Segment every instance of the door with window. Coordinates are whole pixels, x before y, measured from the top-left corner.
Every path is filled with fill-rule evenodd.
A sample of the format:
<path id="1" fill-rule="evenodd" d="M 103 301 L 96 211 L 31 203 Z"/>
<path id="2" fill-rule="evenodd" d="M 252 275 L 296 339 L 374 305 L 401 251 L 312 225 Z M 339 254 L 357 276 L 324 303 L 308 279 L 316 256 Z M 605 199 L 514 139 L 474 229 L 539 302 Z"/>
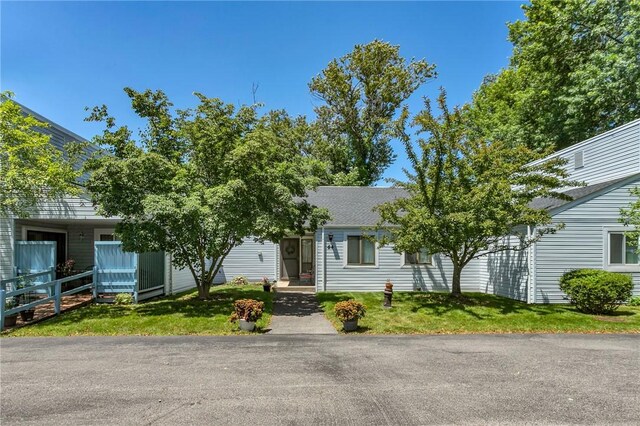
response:
<path id="1" fill-rule="evenodd" d="M 280 249 L 281 261 L 281 280 L 295 280 L 299 279 L 300 255 L 300 238 L 286 238 L 281 241 Z"/>

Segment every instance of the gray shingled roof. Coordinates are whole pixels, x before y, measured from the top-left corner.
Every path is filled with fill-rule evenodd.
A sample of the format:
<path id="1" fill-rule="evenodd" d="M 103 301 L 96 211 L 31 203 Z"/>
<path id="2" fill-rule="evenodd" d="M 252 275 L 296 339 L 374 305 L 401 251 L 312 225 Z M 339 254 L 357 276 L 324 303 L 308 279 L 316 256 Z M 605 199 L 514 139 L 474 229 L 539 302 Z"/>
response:
<path id="1" fill-rule="evenodd" d="M 379 213 L 372 211 L 374 207 L 385 202 L 391 201 L 406 196 L 406 191 L 400 188 L 386 187 L 370 187 L 320 186 L 314 191 L 309 191 L 307 200 L 310 204 L 328 209 L 332 218 L 326 224 L 342 226 L 348 225 L 359 226 L 371 226 L 376 224 L 379 219 Z"/>
<path id="2" fill-rule="evenodd" d="M 373 226 L 379 221 L 379 214 L 373 210 L 377 205 L 407 196 L 405 189 L 390 187 L 356 187 L 334 186 L 320 186 L 314 191 L 309 191 L 307 201 L 311 204 L 328 209 L 331 216 L 326 225 L 343 226 Z M 588 186 L 569 190 L 563 193 L 571 197 L 571 201 L 552 198 L 541 198 L 533 200 L 529 205 L 534 208 L 551 210 L 592 194 L 615 184 L 630 177 L 624 177 Z"/>
<path id="3" fill-rule="evenodd" d="M 545 209 L 549 210 L 557 208 L 574 201 L 592 194 L 628 178 L 629 176 L 587 186 L 573 189 L 563 192 L 565 194 L 572 198 L 569 200 L 565 200 L 546 197 L 533 200 L 529 205 L 534 208 L 539 209 Z"/>

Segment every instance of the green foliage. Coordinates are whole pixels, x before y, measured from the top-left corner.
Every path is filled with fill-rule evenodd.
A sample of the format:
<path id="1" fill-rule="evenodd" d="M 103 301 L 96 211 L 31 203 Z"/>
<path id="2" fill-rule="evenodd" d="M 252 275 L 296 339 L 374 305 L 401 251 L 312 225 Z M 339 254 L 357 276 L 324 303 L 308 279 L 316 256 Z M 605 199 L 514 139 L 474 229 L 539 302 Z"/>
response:
<path id="1" fill-rule="evenodd" d="M 605 314 L 610 313 L 617 309 L 619 305 L 628 300 L 632 296 L 633 283 L 630 275 L 617 273 L 594 269 L 579 269 L 564 273 L 560 280 L 560 289 L 566 293 L 572 304 L 574 304 L 579 311 L 592 314 Z"/>
<path id="2" fill-rule="evenodd" d="M 241 299 L 237 300 L 233 303 L 234 311 L 229 320 L 233 322 L 243 318 L 245 321 L 254 322 L 258 321 L 262 317 L 264 310 L 264 302 L 251 299 Z"/>
<path id="3" fill-rule="evenodd" d="M 133 304 L 134 300 L 132 294 L 128 293 L 120 293 L 115 296 L 114 301 L 114 305 L 129 305 Z"/>
<path id="4" fill-rule="evenodd" d="M 18 302 L 15 297 L 7 297 L 5 300 L 5 309 L 7 310 L 12 309 L 18 306 Z"/>
<path id="5" fill-rule="evenodd" d="M 488 77 L 474 96 L 472 113 L 479 133 L 490 139 L 525 145 L 536 150 L 543 150 L 549 147 L 560 149 L 640 117 L 640 61 L 637 56 L 640 51 L 640 0 L 596 0 L 592 1 L 574 0 L 534 0 L 523 8 L 527 19 L 509 24 L 509 38 L 514 47 L 509 67 L 496 75 Z"/>
<path id="6" fill-rule="evenodd" d="M 633 306 L 640 307 L 640 296 L 634 296 L 629 299 L 627 303 L 628 306 Z"/>
<path id="7" fill-rule="evenodd" d="M 237 276 L 233 278 L 231 282 L 232 285 L 249 285 L 249 282 L 247 278 L 243 276 Z"/>
<path id="8" fill-rule="evenodd" d="M 619 220 L 626 226 L 630 226 L 630 230 L 627 234 L 627 240 L 638 240 L 640 237 L 640 187 L 636 186 L 630 190 L 631 196 L 636 198 L 634 199 L 627 208 L 621 208 L 621 215 Z"/>
<path id="9" fill-rule="evenodd" d="M 337 318 L 342 322 L 356 320 L 364 317 L 366 313 L 366 306 L 363 304 L 355 300 L 348 300 L 336 303 L 334 307 L 334 312 Z"/>
<path id="10" fill-rule="evenodd" d="M 67 143 L 65 154 L 50 144 L 50 136 L 40 132 L 36 129 L 46 129 L 49 125 L 38 120 L 32 116 L 24 115 L 19 105 L 11 100 L 13 95 L 9 92 L 1 92 L 0 100 L 0 218 L 12 215 L 24 218 L 42 201 L 59 199 L 65 195 L 78 195 L 79 187 L 75 184 L 80 172 L 73 168 L 81 149 L 81 144 Z"/>
<path id="11" fill-rule="evenodd" d="M 332 168 L 333 183 L 340 185 L 371 185 L 380 179 L 384 171 L 396 158 L 389 143 L 391 139 L 397 136 L 408 112 L 404 103 L 421 84 L 435 76 L 435 67 L 422 60 L 406 62 L 399 52 L 399 47 L 378 40 L 367 44 L 355 46 L 353 51 L 338 59 L 334 59 L 318 76 L 314 77 L 309 85 L 312 94 L 325 103 L 315 108 L 317 116 L 317 133 L 312 152 L 316 157 L 328 161 Z M 395 117 L 400 109 L 400 117 Z"/>
<path id="12" fill-rule="evenodd" d="M 424 249 L 431 253 L 442 253 L 448 256 L 454 264 L 452 287 L 453 294 L 460 294 L 460 272 L 472 259 L 491 253 L 514 249 L 522 250 L 545 234 L 556 230 L 547 211 L 528 207 L 531 201 L 539 197 L 566 198 L 556 190 L 576 182 L 568 182 L 563 160 L 554 159 L 538 164 L 528 164 L 546 153 L 536 154 L 525 146 L 512 146 L 501 141 L 490 141 L 475 136 L 469 129 L 468 116 L 458 109 L 448 111 L 444 90 L 437 101 L 443 114 L 439 117 L 433 116 L 429 101 L 425 99 L 425 109 L 414 118 L 413 124 L 419 128 L 419 133 L 426 133 L 429 137 L 417 140 L 418 152 L 407 135 L 403 141 L 413 170 L 405 172 L 409 181 L 395 183 L 408 191 L 408 196 L 379 206 L 381 218 L 378 228 L 386 231 L 379 241 L 383 244 L 393 243 L 396 251 L 414 253 Z M 536 234 L 526 235 L 526 225 L 536 226 Z"/>
<path id="13" fill-rule="evenodd" d="M 89 120 L 105 122 L 106 130 L 94 140 L 110 153 L 93 159 L 86 166 L 92 172 L 87 186 L 100 213 L 108 217 L 118 216 L 122 218 L 116 229 L 125 250 L 141 252 L 165 251 L 171 254 L 173 263 L 178 267 L 190 269 L 202 298 L 207 298 L 212 281 L 229 251 L 251 235 L 261 240 L 277 241 L 288 232 L 301 234 L 307 229 L 314 230 L 327 216 L 326 211 L 311 206 L 304 199 L 307 189 L 316 186 L 319 180 L 315 173 L 323 164 L 302 155 L 304 139 L 297 130 L 299 122 L 282 111 L 273 111 L 259 118 L 256 106 L 235 107 L 197 93 L 199 104 L 195 109 L 173 111 L 171 103 L 162 91 L 137 92 L 127 88 L 134 112 L 148 121 L 138 140 L 132 139 L 132 132 L 126 127 L 116 127 L 115 119 L 109 116 L 105 106 L 94 108 Z"/>

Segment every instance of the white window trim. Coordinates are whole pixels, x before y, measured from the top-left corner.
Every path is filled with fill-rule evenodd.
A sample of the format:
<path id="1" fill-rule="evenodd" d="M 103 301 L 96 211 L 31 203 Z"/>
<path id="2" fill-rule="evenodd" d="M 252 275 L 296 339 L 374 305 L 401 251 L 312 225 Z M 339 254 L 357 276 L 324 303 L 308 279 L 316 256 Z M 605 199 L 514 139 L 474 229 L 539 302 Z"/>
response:
<path id="1" fill-rule="evenodd" d="M 434 254 L 429 254 L 430 259 L 430 263 L 418 263 L 416 264 L 406 263 L 406 256 L 407 252 L 403 251 L 402 253 L 401 251 L 400 267 L 403 268 L 425 267 L 429 268 L 433 267 L 434 264 L 433 259 Z"/>
<path id="2" fill-rule="evenodd" d="M 375 233 L 351 233 L 345 232 L 343 239 L 343 269 L 379 269 L 379 244 L 376 242 L 374 242 L 374 264 L 366 264 L 362 265 L 356 264 L 348 264 L 348 241 L 349 237 L 356 237 L 375 236 Z"/>
<path id="3" fill-rule="evenodd" d="M 115 228 L 94 228 L 94 236 L 93 240 L 94 242 L 98 242 L 100 241 L 99 236 L 103 234 L 115 234 Z"/>
<path id="4" fill-rule="evenodd" d="M 609 235 L 612 233 L 622 233 L 631 231 L 632 229 L 625 227 L 603 227 L 603 269 L 608 271 L 615 272 L 640 272 L 640 264 L 636 265 L 629 265 L 611 264 L 609 263 L 610 257 L 609 258 L 610 248 L 610 240 Z"/>

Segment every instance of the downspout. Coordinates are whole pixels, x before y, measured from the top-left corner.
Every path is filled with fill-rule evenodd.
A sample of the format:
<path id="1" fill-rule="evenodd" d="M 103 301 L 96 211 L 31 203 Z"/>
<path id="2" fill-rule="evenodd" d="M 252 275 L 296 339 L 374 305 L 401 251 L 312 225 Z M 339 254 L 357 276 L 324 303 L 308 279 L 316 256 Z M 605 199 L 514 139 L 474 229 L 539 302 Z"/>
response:
<path id="1" fill-rule="evenodd" d="M 327 280 L 326 273 L 327 269 L 326 266 L 327 252 L 327 248 L 325 242 L 325 229 L 323 225 L 322 230 L 322 239 L 321 237 L 322 245 L 323 258 L 322 265 L 322 271 L 323 291 L 326 292 L 327 284 Z"/>
<path id="2" fill-rule="evenodd" d="M 531 304 L 535 303 L 536 298 L 535 277 L 535 242 L 528 247 L 528 253 L 527 260 L 528 264 L 527 285 L 527 303 Z M 527 238 L 531 240 L 534 230 L 530 225 L 527 225 Z"/>
<path id="3" fill-rule="evenodd" d="M 173 293 L 173 273 L 172 256 L 170 252 L 168 255 L 168 261 L 169 259 L 168 266 L 168 295 L 172 295 Z"/>
<path id="4" fill-rule="evenodd" d="M 531 270 L 532 290 L 533 294 L 532 295 L 532 302 L 533 304 L 537 303 L 537 242 L 532 245 L 531 253 L 532 251 L 532 266 Z M 532 230 L 532 234 L 535 233 L 535 226 Z"/>

